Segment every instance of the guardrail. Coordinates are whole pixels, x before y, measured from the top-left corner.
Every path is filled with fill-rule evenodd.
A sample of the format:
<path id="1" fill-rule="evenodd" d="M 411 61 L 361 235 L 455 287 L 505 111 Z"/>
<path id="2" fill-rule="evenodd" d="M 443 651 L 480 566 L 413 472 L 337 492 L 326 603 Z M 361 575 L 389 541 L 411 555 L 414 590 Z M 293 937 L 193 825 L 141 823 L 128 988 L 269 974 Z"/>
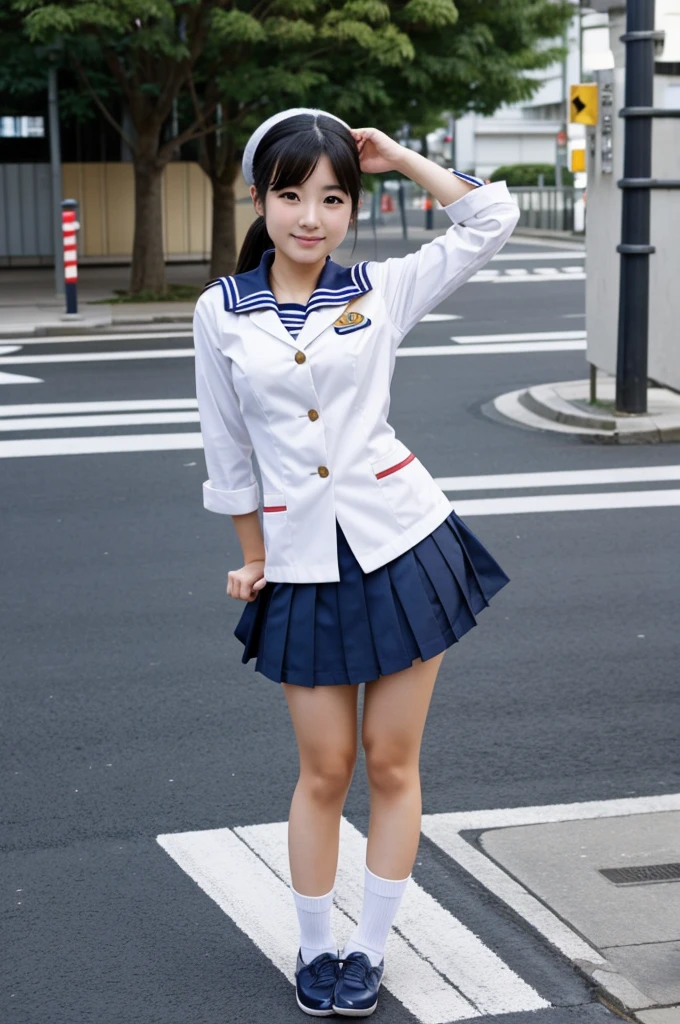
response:
<path id="1" fill-rule="evenodd" d="M 536 229 L 554 230 L 583 233 L 585 229 L 585 188 L 547 186 L 519 187 L 510 187 L 510 192 L 516 197 L 520 210 L 519 226 Z"/>

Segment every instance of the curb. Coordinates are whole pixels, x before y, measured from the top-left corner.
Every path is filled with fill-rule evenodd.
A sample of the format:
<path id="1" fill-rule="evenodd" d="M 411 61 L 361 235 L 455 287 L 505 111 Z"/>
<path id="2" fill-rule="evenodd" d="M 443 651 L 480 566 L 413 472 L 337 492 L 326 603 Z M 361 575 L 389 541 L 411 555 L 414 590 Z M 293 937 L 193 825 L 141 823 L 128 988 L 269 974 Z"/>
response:
<path id="1" fill-rule="evenodd" d="M 0 341 L 18 340 L 28 337 L 52 337 L 88 334 L 101 331 L 103 337 L 108 333 L 114 333 L 109 329 L 124 327 L 133 329 L 137 327 L 146 327 L 154 325 L 174 324 L 193 325 L 193 314 L 180 314 L 154 315 L 150 314 L 146 316 L 138 316 L 130 317 L 120 316 L 104 319 L 90 318 L 69 323 L 65 322 L 31 325 L 24 328 L 16 327 L 7 332 L 0 331 Z"/>
<path id="2" fill-rule="evenodd" d="M 643 414 L 615 414 L 602 409 L 592 410 L 589 406 L 590 380 L 579 380 L 552 383 L 524 388 L 498 396 L 492 403 L 495 410 L 506 419 L 527 428 L 546 430 L 580 437 L 586 442 L 622 444 L 674 442 L 680 441 L 680 394 L 666 388 L 652 386 L 648 388 L 648 411 Z M 613 402 L 615 397 L 615 378 L 607 376 L 598 377 L 597 392 L 600 397 Z"/>

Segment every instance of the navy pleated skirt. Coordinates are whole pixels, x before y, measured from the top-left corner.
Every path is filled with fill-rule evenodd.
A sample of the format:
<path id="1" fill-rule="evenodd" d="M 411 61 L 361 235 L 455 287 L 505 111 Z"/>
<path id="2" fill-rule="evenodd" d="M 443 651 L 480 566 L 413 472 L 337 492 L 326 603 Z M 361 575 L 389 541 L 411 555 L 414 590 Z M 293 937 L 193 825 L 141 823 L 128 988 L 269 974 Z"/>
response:
<path id="1" fill-rule="evenodd" d="M 308 686 L 363 683 L 409 667 L 415 658 L 429 659 L 455 643 L 477 624 L 476 616 L 510 580 L 485 547 L 453 510 L 433 532 L 406 552 L 369 573 L 363 573 L 336 519 L 340 581 L 313 583 L 268 582 L 253 601 L 247 603 L 233 634 L 244 644 L 243 664 L 255 657 L 255 670 L 276 681 Z"/>

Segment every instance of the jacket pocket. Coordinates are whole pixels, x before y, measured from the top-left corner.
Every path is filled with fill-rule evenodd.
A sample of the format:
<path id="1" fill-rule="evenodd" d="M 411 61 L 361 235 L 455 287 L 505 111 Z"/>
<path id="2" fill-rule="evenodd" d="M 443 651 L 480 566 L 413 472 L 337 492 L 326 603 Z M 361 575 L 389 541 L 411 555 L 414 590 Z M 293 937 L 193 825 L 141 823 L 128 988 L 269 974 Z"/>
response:
<path id="1" fill-rule="evenodd" d="M 277 566 L 285 562 L 290 540 L 288 525 L 288 511 L 284 493 L 269 492 L 263 494 L 263 514 L 262 519 L 266 561 Z"/>
<path id="2" fill-rule="evenodd" d="M 392 509 L 397 520 L 403 527 L 408 528 L 416 523 L 423 515 L 429 511 L 436 500 L 439 489 L 429 472 L 412 451 L 400 441 L 396 441 L 388 453 L 376 460 L 370 462 L 377 481 L 385 498 Z"/>

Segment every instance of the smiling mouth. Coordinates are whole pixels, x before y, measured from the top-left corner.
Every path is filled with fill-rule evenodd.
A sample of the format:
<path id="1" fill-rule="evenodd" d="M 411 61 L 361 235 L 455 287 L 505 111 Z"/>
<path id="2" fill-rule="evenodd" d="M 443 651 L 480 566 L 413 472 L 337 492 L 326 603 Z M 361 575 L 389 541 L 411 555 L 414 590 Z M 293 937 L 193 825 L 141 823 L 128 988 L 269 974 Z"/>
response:
<path id="1" fill-rule="evenodd" d="M 320 241 L 324 240 L 322 236 L 312 236 L 314 237 L 306 236 L 299 236 L 293 235 L 296 239 L 304 241 Z"/>

